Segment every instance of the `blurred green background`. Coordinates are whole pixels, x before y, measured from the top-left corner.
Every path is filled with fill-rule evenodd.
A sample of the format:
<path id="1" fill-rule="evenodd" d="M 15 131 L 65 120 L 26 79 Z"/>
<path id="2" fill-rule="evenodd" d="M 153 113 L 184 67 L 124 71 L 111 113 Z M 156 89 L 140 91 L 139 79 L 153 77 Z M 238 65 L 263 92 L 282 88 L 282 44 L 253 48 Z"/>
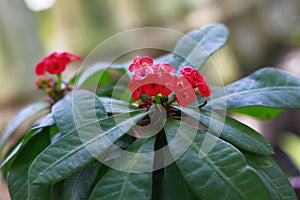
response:
<path id="1" fill-rule="evenodd" d="M 299 76 L 300 72 L 300 0 L 250 0 L 246 1 L 238 0 L 105 0 L 84 1 L 80 0 L 27 0 L 23 1 L 15 0 L 0 0 L 0 78 L 1 82 L 0 97 L 0 131 L 15 112 L 22 106 L 34 101 L 45 99 L 45 95 L 34 87 L 35 76 L 33 72 L 36 62 L 46 55 L 54 51 L 69 51 L 84 57 L 97 45 L 104 40 L 117 33 L 134 28 L 148 26 L 169 28 L 184 33 L 211 23 L 223 23 L 227 25 L 230 31 L 229 41 L 225 48 L 215 54 L 213 58 L 216 66 L 220 72 L 225 83 L 229 83 L 264 66 L 274 66 Z M 292 157 L 297 166 L 300 167 L 300 144 L 299 140 L 300 130 L 300 111 L 284 112 L 278 119 L 261 122 L 241 116 L 240 119 L 244 121 L 262 133 L 275 147 L 279 146 Z M 287 166 L 286 171 L 292 175 L 299 175 L 298 171 Z M 280 157 L 283 163 L 287 161 Z"/>

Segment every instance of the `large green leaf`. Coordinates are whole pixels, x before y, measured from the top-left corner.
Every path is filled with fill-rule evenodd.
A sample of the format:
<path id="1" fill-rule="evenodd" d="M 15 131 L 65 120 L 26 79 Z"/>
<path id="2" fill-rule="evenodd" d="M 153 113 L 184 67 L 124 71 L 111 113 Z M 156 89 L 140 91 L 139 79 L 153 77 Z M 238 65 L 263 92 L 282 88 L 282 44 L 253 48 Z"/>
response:
<path id="1" fill-rule="evenodd" d="M 143 113 L 140 110 L 118 115 L 83 124 L 81 126 L 75 127 L 71 133 L 67 134 L 44 150 L 35 160 L 30 169 L 30 180 L 32 183 L 45 184 L 58 181 L 75 173 L 84 167 L 96 157 L 102 154 L 109 146 L 120 138 L 125 132 L 129 130 L 141 119 L 145 117 L 148 113 Z M 129 114 L 133 115 L 130 119 Z M 86 112 L 90 112 L 87 109 Z M 83 112 L 83 116 L 86 116 Z M 89 154 L 93 152 L 93 155 Z M 79 132 L 80 138 L 78 135 Z"/>
<path id="2" fill-rule="evenodd" d="M 63 188 L 61 192 L 62 196 L 63 194 L 63 199 L 70 200 L 83 200 L 88 198 L 95 184 L 96 179 L 100 168 L 100 163 L 95 164 L 97 165 L 89 165 L 80 171 L 80 172 L 73 175 L 65 180 L 64 180 L 63 184 Z"/>
<path id="3" fill-rule="evenodd" d="M 240 151 L 230 144 L 203 131 L 198 131 L 194 140 L 190 147 L 176 162 L 180 171 L 186 182 L 195 195 L 202 200 L 221 199 L 265 199 L 263 200 L 271 199 L 271 196 L 256 171 L 252 167 L 248 165 L 244 156 Z M 189 143 L 190 138 L 188 136 L 190 132 L 195 132 L 196 129 L 182 122 L 168 119 L 165 128 L 167 139 L 169 144 L 176 133 L 182 135 L 182 143 Z M 172 155 L 179 147 L 179 146 L 169 146 Z M 208 145 L 212 147 L 208 153 L 203 147 Z"/>
<path id="4" fill-rule="evenodd" d="M 28 174 L 29 168 L 32 162 L 39 153 L 50 144 L 49 134 L 39 134 L 34 136 L 24 148 L 22 152 L 18 156 L 13 163 L 9 171 L 8 176 L 8 181 L 9 191 L 12 199 L 18 200 L 23 199 L 38 199 L 43 200 L 48 199 L 49 193 L 49 186 L 45 185 L 41 186 L 30 185 L 28 179 Z"/>
<path id="5" fill-rule="evenodd" d="M 223 139 L 231 143 L 237 147 L 244 150 L 256 153 L 267 155 L 273 154 L 273 151 L 269 143 L 261 135 L 251 128 L 244 124 L 232 118 L 225 116 L 212 112 L 205 110 L 200 110 L 200 112 L 186 108 L 181 107 L 177 107 L 186 114 L 191 117 L 197 120 L 202 124 L 209 129 L 209 131 L 213 133 Z"/>
<path id="6" fill-rule="evenodd" d="M 27 132 L 23 139 L 14 147 L 6 157 L 4 161 L 1 163 L 1 167 L 2 173 L 6 176 L 12 164 L 17 157 L 22 151 L 26 145 L 30 145 L 28 143 L 32 137 L 33 137 L 38 134 L 40 134 L 47 135 L 49 132 L 49 128 L 39 128 L 35 129 L 35 128 Z"/>
<path id="7" fill-rule="evenodd" d="M 300 108 L 300 78 L 291 75 L 287 73 L 277 69 L 273 68 L 263 68 L 246 77 L 231 84 L 225 87 L 225 95 L 213 98 L 208 104 L 205 108 L 211 108 L 217 110 L 222 110 L 235 108 L 239 108 L 249 106 L 261 106 L 273 108 L 294 109 Z"/>
<path id="8" fill-rule="evenodd" d="M 179 69 L 186 65 L 200 69 L 203 65 L 206 60 L 216 51 L 222 47 L 226 42 L 228 38 L 229 33 L 227 28 L 222 24 L 214 24 L 212 25 L 204 26 L 202 29 L 196 30 L 190 32 L 181 38 L 177 43 L 175 48 L 173 52 L 174 56 L 172 61 L 169 63 L 177 69 Z M 169 59 L 169 56 L 164 58 Z"/>
<path id="9" fill-rule="evenodd" d="M 195 195 L 191 190 L 176 164 L 176 162 L 175 162 L 170 165 L 167 166 L 164 170 L 163 178 L 162 187 L 161 191 L 159 195 L 161 197 L 158 199 L 167 200 L 181 199 L 190 200 L 194 200 L 198 199 Z"/>
<path id="10" fill-rule="evenodd" d="M 135 155 L 128 157 L 128 154 L 124 153 L 126 155 L 121 155 L 116 162 L 120 162 L 115 165 L 123 165 L 126 172 L 113 169 L 115 167 L 109 169 L 108 171 L 101 179 L 95 187 L 91 195 L 90 200 L 99 199 L 103 200 L 120 199 L 118 200 L 124 199 L 137 200 L 144 199 L 142 200 L 151 199 L 152 183 L 152 175 L 151 171 L 142 173 L 134 173 L 135 169 L 146 168 L 153 166 L 154 158 L 154 148 L 155 136 L 147 139 L 139 139 L 129 146 L 127 150 Z M 148 158 L 147 156 L 148 162 L 144 162 L 141 158 L 141 154 L 151 152 Z"/>
<path id="11" fill-rule="evenodd" d="M 86 119 L 86 120 L 101 119 L 106 117 L 106 111 L 98 97 L 94 93 L 84 90 L 76 90 L 66 96 L 52 107 L 52 112 L 55 122 L 59 129 L 62 134 L 66 134 L 72 132 L 76 127 L 75 123 L 76 117 L 75 115 L 77 111 L 75 110 L 76 108 L 85 110 L 81 113 L 82 117 Z"/>
<path id="12" fill-rule="evenodd" d="M 66 134 L 72 131 L 75 126 L 72 109 L 72 93 L 71 93 L 67 95 L 62 99 L 53 105 L 52 110 L 52 114 L 56 125 L 59 129 L 62 134 Z"/>
<path id="13" fill-rule="evenodd" d="M 2 151 L 5 144 L 8 139 L 21 124 L 30 118 L 39 113 L 42 111 L 44 111 L 49 108 L 49 105 L 47 103 L 43 102 L 37 102 L 39 103 L 34 103 L 27 106 L 18 112 L 15 116 L 7 125 L 2 135 L 0 142 L 0 155 Z"/>
<path id="14" fill-rule="evenodd" d="M 20 142 L 10 149 L 9 153 L 5 158 L 0 167 L 3 171 L 4 174 L 6 174 L 7 170 L 12 162 L 21 151 L 31 138 L 37 134 L 45 134 L 49 132 L 48 127 L 52 126 L 54 123 L 53 119 L 51 114 L 49 114 L 45 117 L 41 119 L 37 125 L 28 131 L 20 141 Z"/>
<path id="15" fill-rule="evenodd" d="M 259 172 L 267 187 L 272 195 L 272 199 L 275 200 L 280 200 L 285 199 L 296 200 L 297 198 L 294 191 L 285 175 L 271 157 L 267 156 L 258 155 L 256 154 L 244 153 L 245 156 L 249 164 Z"/>

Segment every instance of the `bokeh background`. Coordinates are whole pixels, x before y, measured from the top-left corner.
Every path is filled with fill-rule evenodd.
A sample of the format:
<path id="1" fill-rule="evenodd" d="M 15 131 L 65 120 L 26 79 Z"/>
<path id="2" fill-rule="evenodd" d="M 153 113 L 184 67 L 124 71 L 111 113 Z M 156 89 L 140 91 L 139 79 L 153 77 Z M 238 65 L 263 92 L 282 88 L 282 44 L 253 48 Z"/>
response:
<path id="1" fill-rule="evenodd" d="M 0 129 L 0 133 L 16 111 L 28 103 L 45 99 L 45 95 L 34 87 L 35 76 L 33 72 L 35 63 L 44 56 L 54 51 L 69 51 L 83 57 L 87 56 L 94 47 L 114 34 L 134 28 L 143 27 L 160 27 L 169 28 L 184 33 L 211 23 L 225 23 L 230 31 L 230 36 L 227 46 L 212 56 L 216 66 L 221 74 L 225 84 L 232 82 L 264 66 L 275 66 L 300 77 L 300 0 L 250 0 L 246 1 L 238 0 L 103 0 L 86 1 L 78 0 L 0 0 Z M 271 143 L 276 151 L 275 159 L 289 176 L 296 177 L 300 175 L 300 116 L 299 111 L 286 111 L 279 117 L 273 120 L 259 121 L 243 116 L 235 116 L 263 134 Z M 0 184 L 0 200 L 9 199 L 5 183 Z M 294 178 L 292 182 L 296 185 L 298 180 Z"/>

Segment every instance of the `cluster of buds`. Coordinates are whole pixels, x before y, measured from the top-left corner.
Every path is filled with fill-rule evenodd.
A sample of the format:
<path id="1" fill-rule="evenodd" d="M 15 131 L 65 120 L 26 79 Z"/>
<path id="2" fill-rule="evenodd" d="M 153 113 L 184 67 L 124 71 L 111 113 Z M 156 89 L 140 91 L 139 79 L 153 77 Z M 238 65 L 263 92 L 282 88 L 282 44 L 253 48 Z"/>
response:
<path id="1" fill-rule="evenodd" d="M 44 90 L 50 97 L 54 102 L 58 100 L 64 95 L 65 91 L 70 90 L 70 85 L 66 85 L 62 90 L 62 85 L 61 74 L 66 68 L 67 64 L 68 64 L 72 61 L 79 61 L 81 58 L 78 56 L 67 52 L 63 52 L 59 53 L 55 52 L 45 57 L 35 65 L 35 73 L 37 76 L 36 82 L 35 83 L 37 88 Z M 55 82 L 54 76 L 56 76 L 56 80 Z"/>
<path id="2" fill-rule="evenodd" d="M 134 72 L 134 74 L 128 85 L 129 88 L 132 92 L 132 98 L 137 101 L 143 95 L 148 95 L 147 102 L 149 102 L 149 98 L 154 99 L 164 99 L 173 92 L 177 101 L 180 106 L 186 106 L 190 103 L 194 101 L 196 97 L 196 93 L 195 89 L 198 89 L 199 93 L 202 97 L 206 97 L 210 95 L 211 91 L 209 87 L 206 83 L 205 78 L 195 69 L 187 66 L 183 68 L 179 71 L 183 76 L 179 76 L 175 75 L 176 71 L 172 65 L 164 63 L 154 64 L 152 57 L 143 57 L 137 56 L 129 67 L 129 71 Z M 163 98 L 156 98 L 161 97 Z"/>

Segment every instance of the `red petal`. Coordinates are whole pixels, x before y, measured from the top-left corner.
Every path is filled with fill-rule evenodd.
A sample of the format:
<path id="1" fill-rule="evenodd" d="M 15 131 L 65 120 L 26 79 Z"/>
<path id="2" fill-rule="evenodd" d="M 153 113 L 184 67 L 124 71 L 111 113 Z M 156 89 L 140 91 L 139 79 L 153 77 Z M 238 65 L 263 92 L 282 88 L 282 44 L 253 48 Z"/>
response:
<path id="1" fill-rule="evenodd" d="M 162 85 L 161 84 L 159 91 L 160 89 L 160 93 L 165 96 L 167 96 L 173 92 L 168 88 Z"/>
<path id="2" fill-rule="evenodd" d="M 139 64 L 142 66 L 152 66 L 153 64 L 153 59 L 151 57 L 145 56 L 146 57 L 142 57 L 139 61 Z"/>
<path id="3" fill-rule="evenodd" d="M 159 85 L 154 83 L 149 83 L 151 84 L 147 84 L 142 87 L 143 88 L 143 92 L 149 95 L 150 96 L 155 96 L 159 93 L 159 89 L 160 89 Z"/>
<path id="4" fill-rule="evenodd" d="M 211 92 L 211 91 L 210 87 L 206 84 L 201 84 L 203 85 L 198 86 L 198 90 L 200 94 L 202 97 L 206 97 L 210 96 Z"/>
<path id="5" fill-rule="evenodd" d="M 138 91 L 140 90 L 135 90 L 132 94 L 132 98 L 135 100 L 139 99 L 141 95 L 142 94 Z"/>
<path id="6" fill-rule="evenodd" d="M 63 57 L 68 58 L 72 60 L 77 61 L 81 60 L 82 59 L 78 56 L 74 54 L 66 52 L 62 52 L 60 56 L 61 57 Z"/>
<path id="7" fill-rule="evenodd" d="M 44 64 L 43 60 L 38 63 L 37 64 L 35 67 L 35 74 L 39 76 L 44 75 L 45 75 L 46 71 L 46 68 Z"/>
<path id="8" fill-rule="evenodd" d="M 162 63 L 164 64 L 161 64 L 160 68 L 161 66 L 161 68 L 165 73 L 174 74 L 176 70 L 175 70 L 174 66 L 171 66 L 173 65 Z"/>
<path id="9" fill-rule="evenodd" d="M 135 69 L 135 64 L 130 64 L 128 68 L 130 72 L 133 72 Z"/>
<path id="10" fill-rule="evenodd" d="M 187 106 L 188 104 L 189 103 L 194 101 L 196 97 L 196 96 L 195 92 L 193 88 L 184 76 L 180 76 L 182 77 L 174 77 L 175 81 L 175 85 L 173 89 L 174 93 L 175 91 L 176 98 L 177 100 L 179 105 L 183 106 Z"/>

